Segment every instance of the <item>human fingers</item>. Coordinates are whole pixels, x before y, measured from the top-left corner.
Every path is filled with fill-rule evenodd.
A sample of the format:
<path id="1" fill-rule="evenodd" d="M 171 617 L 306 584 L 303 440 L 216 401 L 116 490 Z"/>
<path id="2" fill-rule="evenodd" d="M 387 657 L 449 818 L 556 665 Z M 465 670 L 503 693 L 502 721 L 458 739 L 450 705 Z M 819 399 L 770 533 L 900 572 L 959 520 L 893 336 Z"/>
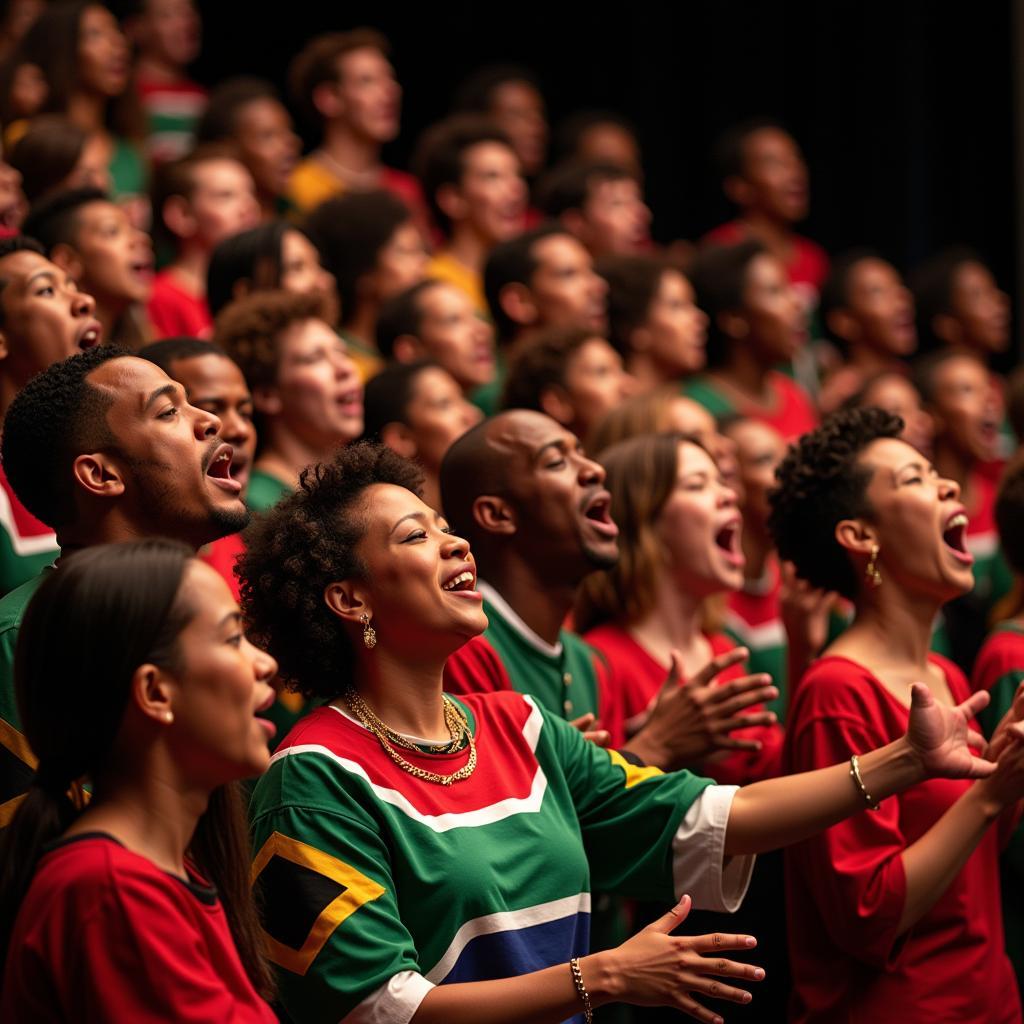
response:
<path id="1" fill-rule="evenodd" d="M 738 729 L 756 726 L 770 726 L 776 723 L 776 715 L 772 712 L 767 711 L 747 714 L 740 714 L 715 724 L 714 728 L 716 733 L 728 733 Z"/>
<path id="2" fill-rule="evenodd" d="M 715 932 L 703 935 L 687 937 L 684 940 L 688 948 L 699 953 L 720 953 L 727 950 L 735 950 L 755 948 L 757 943 L 755 936 Z"/>
<path id="3" fill-rule="evenodd" d="M 642 931 L 654 931 L 669 934 L 685 920 L 689 913 L 692 905 L 692 901 L 689 895 L 683 895 L 676 906 L 645 927 Z"/>
<path id="4" fill-rule="evenodd" d="M 740 677 L 709 687 L 710 691 L 707 699 L 711 703 L 721 703 L 739 695 L 745 695 L 774 685 L 771 675 L 767 673 L 756 673 L 754 674 Z"/>
<path id="5" fill-rule="evenodd" d="M 570 721 L 569 724 L 580 731 L 586 733 L 589 728 L 593 725 L 596 720 L 596 715 L 592 713 L 588 713 Z"/>
<path id="6" fill-rule="evenodd" d="M 701 669 L 694 675 L 691 681 L 691 685 L 705 685 L 732 665 L 745 661 L 749 656 L 749 651 L 744 647 L 737 647 L 714 657 Z"/>
<path id="7" fill-rule="evenodd" d="M 602 748 L 608 747 L 611 741 L 610 733 L 606 730 L 596 730 L 594 731 L 585 731 L 583 735 L 585 739 Z"/>

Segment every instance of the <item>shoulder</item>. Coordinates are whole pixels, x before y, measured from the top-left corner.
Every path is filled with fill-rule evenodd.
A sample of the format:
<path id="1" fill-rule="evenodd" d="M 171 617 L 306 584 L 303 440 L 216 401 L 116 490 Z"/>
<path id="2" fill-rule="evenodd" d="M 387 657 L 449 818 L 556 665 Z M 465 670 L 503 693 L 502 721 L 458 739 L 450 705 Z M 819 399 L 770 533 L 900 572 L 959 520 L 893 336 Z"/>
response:
<path id="1" fill-rule="evenodd" d="M 988 689 L 999 677 L 1012 671 L 1024 671 L 1024 632 L 1007 624 L 1003 624 L 992 632 L 985 641 L 975 662 L 973 678 L 976 689 Z"/>
<path id="2" fill-rule="evenodd" d="M 582 635 L 582 639 L 589 645 L 605 655 L 613 658 L 635 646 L 635 643 L 624 628 L 619 624 L 612 622 L 607 622 L 591 629 Z"/>
<path id="3" fill-rule="evenodd" d="M 706 233 L 701 242 L 719 245 L 728 245 L 737 243 L 745 238 L 746 234 L 744 226 L 737 221 L 730 221 L 717 226 Z"/>
<path id="4" fill-rule="evenodd" d="M 19 628 L 29 601 L 49 573 L 54 571 L 53 567 L 47 567 L 37 575 L 12 591 L 0 599 L 0 634 Z"/>
<path id="5" fill-rule="evenodd" d="M 832 715 L 839 716 L 851 715 L 856 716 L 873 714 L 878 705 L 877 684 L 870 670 L 854 661 L 841 656 L 827 655 L 814 662 L 801 679 L 797 689 L 792 717 L 812 718 Z"/>

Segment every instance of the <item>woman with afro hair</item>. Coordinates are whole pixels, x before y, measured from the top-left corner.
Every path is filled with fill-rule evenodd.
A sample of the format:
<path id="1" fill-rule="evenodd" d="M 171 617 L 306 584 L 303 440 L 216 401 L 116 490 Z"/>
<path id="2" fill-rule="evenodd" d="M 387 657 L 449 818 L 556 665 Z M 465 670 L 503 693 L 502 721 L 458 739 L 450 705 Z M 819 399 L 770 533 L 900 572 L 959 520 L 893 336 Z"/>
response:
<path id="1" fill-rule="evenodd" d="M 787 851 L 786 878 L 794 993 L 791 1020 L 804 1024 L 958 1021 L 963 1024 L 1020 1022 L 1021 1006 L 1011 966 L 1004 952 L 998 865 L 999 846 L 1009 833 L 1024 786 L 1017 729 L 1004 727 L 986 752 L 989 759 L 1002 756 L 1000 772 L 980 781 L 933 780 L 838 824 Z M 929 652 L 932 625 L 942 605 L 972 589 L 972 560 L 964 544 L 967 522 L 957 483 L 940 477 L 924 456 L 900 438 L 904 422 L 879 408 L 844 411 L 801 439 L 779 466 L 769 522 L 780 552 L 812 586 L 838 592 L 855 604 L 854 622 L 810 668 L 796 687 L 787 724 L 784 764 L 791 773 L 813 770 L 889 742 L 907 730 L 912 686 L 925 682 L 937 701 L 952 708 L 970 693 L 966 678 L 951 662 Z M 1024 701 L 1018 699 L 1003 721 L 1007 725 L 1024 713 Z"/>

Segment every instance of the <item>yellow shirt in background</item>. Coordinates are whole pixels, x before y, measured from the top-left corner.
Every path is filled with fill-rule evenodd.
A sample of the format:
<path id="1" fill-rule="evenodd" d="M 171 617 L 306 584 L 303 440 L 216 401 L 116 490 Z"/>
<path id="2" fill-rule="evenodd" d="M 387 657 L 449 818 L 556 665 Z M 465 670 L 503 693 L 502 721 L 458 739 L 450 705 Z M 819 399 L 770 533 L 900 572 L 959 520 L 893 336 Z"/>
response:
<path id="1" fill-rule="evenodd" d="M 466 267 L 446 251 L 439 251 L 428 263 L 427 276 L 450 283 L 464 292 L 470 299 L 479 314 L 490 320 L 490 314 L 484 293 L 482 275 Z"/>

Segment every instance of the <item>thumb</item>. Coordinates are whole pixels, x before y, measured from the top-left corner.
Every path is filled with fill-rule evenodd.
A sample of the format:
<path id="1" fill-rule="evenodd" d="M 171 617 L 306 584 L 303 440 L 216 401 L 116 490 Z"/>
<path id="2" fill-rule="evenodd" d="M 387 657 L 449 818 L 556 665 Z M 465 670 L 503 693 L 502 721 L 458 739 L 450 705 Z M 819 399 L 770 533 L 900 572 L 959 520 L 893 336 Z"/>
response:
<path id="1" fill-rule="evenodd" d="M 929 688 L 923 682 L 914 682 L 911 688 L 911 703 L 912 709 L 915 708 L 922 710 L 929 708 L 934 704 L 934 698 Z"/>
<path id="2" fill-rule="evenodd" d="M 689 895 L 683 895 L 676 906 L 643 929 L 645 931 L 669 934 L 677 928 L 687 917 L 692 907 L 692 901 Z"/>
<path id="3" fill-rule="evenodd" d="M 673 648 L 670 652 L 670 666 L 668 674 L 661 688 L 662 692 L 670 691 L 678 685 L 680 680 L 684 674 L 684 670 L 681 652 L 677 649 Z"/>

